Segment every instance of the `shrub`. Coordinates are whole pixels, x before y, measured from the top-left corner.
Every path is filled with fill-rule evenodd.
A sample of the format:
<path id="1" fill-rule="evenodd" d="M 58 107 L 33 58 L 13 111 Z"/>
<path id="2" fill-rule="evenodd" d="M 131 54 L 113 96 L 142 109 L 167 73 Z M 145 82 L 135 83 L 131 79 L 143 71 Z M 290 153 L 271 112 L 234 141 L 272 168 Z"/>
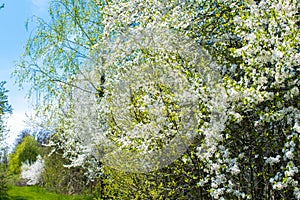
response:
<path id="1" fill-rule="evenodd" d="M 22 163 L 27 162 L 30 164 L 33 164 L 36 160 L 39 153 L 39 147 L 37 141 L 31 136 L 26 136 L 23 141 L 23 142 L 16 146 L 15 152 L 10 155 L 9 164 L 8 170 L 13 174 L 20 174 L 21 172 L 21 167 Z"/>
<path id="2" fill-rule="evenodd" d="M 37 159 L 31 166 L 29 163 L 30 162 L 22 163 L 21 170 L 21 178 L 27 181 L 26 184 L 29 185 L 35 185 L 39 184 L 41 180 L 41 176 L 44 170 L 44 161 L 40 155 L 39 156 L 38 154 Z"/>
<path id="3" fill-rule="evenodd" d="M 7 183 L 8 185 L 8 178 L 6 166 L 2 164 L 0 164 L 0 198 L 1 200 L 4 199 L 8 199 L 8 193 L 7 195 L 8 188 Z"/>

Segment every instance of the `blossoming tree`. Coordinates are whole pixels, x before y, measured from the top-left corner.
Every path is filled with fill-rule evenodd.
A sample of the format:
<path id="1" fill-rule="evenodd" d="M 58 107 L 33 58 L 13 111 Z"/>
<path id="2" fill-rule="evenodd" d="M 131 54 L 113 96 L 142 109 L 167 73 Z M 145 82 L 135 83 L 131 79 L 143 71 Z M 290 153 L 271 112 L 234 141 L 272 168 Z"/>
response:
<path id="1" fill-rule="evenodd" d="M 41 102 L 37 107 L 37 114 L 46 119 L 45 125 L 57 133 L 56 142 L 51 144 L 54 149 L 61 149 L 71 162 L 68 167 L 81 166 L 87 169 L 90 180 L 103 175 L 102 166 L 110 166 L 124 171 L 147 173 L 140 179 L 147 179 L 150 187 L 155 185 L 158 192 L 148 192 L 149 197 L 175 198 L 230 199 L 234 198 L 265 199 L 300 199 L 298 170 L 299 164 L 299 67 L 300 63 L 299 42 L 299 2 L 278 0 L 252 1 L 213 0 L 209 1 L 141 1 L 137 0 L 123 1 L 99 1 L 61 0 L 52 2 L 50 7 L 51 23 L 37 19 L 39 27 L 29 41 L 24 55 L 15 72 L 20 84 L 29 80 L 33 82 L 32 91 L 38 89 Z M 176 171 L 170 174 L 167 165 Z M 170 186 L 174 192 L 168 192 Z"/>

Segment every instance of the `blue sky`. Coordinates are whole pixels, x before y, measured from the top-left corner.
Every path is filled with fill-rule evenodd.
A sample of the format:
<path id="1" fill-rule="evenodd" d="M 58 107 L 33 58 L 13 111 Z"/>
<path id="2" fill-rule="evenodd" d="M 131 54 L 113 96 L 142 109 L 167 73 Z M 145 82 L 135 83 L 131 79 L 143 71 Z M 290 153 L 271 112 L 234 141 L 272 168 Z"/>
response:
<path id="1" fill-rule="evenodd" d="M 25 88 L 21 90 L 14 84 L 14 80 L 11 76 L 15 63 L 24 51 L 24 47 L 31 31 L 35 27 L 30 25 L 28 31 L 26 31 L 25 24 L 27 20 L 34 15 L 44 18 L 47 18 L 48 4 L 49 0 L 0 0 L 0 4 L 5 3 L 5 8 L 0 10 L 0 81 L 7 81 L 6 87 L 9 91 L 8 95 L 9 101 L 13 108 L 13 113 L 8 120 L 8 126 L 10 130 L 8 137 L 8 143 L 12 144 L 17 134 L 27 126 L 23 121 L 26 119 L 26 114 L 30 114 L 31 110 L 31 102 L 25 99 L 25 94 L 27 93 L 27 89 Z"/>

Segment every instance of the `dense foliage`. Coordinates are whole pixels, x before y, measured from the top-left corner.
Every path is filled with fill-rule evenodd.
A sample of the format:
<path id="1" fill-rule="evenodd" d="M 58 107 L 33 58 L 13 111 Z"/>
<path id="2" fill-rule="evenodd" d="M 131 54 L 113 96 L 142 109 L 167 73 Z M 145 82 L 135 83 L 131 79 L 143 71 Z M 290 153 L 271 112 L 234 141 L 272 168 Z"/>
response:
<path id="1" fill-rule="evenodd" d="M 31 93 L 38 89 L 41 100 L 36 109 L 40 124 L 55 135 L 49 144 L 53 152 L 60 152 L 66 161 L 65 167 L 81 169 L 81 174 L 88 184 L 94 184 L 102 198 L 146 199 L 300 199 L 299 176 L 300 157 L 299 94 L 300 38 L 300 3 L 295 0 L 286 1 L 280 0 L 252 1 L 215 0 L 207 1 L 198 0 L 186 1 L 165 0 L 147 1 L 133 0 L 105 1 L 60 0 L 52 1 L 49 10 L 51 18 L 49 23 L 36 18 L 38 28 L 29 40 L 24 54 L 15 71 L 19 84 L 32 81 Z"/>
<path id="2" fill-rule="evenodd" d="M 8 97 L 6 93 L 9 91 L 4 88 L 5 82 L 1 81 L 3 82 L 0 82 L 0 198 L 2 199 L 6 199 L 7 197 L 7 185 L 8 181 L 7 166 L 7 157 L 8 149 L 7 145 L 5 141 L 5 134 L 7 133 L 5 120 L 7 116 L 8 113 L 9 115 L 12 111 L 12 109 L 8 102 Z"/>
<path id="3" fill-rule="evenodd" d="M 8 102 L 8 98 L 7 94 L 8 90 L 6 90 L 4 86 L 5 86 L 6 82 L 5 81 L 1 81 L 0 84 L 0 162 L 6 161 L 5 160 L 5 159 L 7 151 L 7 146 L 5 143 L 4 138 L 5 140 L 5 135 L 7 132 L 6 125 L 5 121 L 7 117 L 7 114 L 10 114 L 12 111 L 12 109 Z"/>
<path id="4" fill-rule="evenodd" d="M 32 164 L 36 161 L 37 157 L 39 154 L 39 147 L 37 142 L 34 137 L 29 135 L 30 136 L 26 136 L 20 144 L 16 147 L 15 151 L 11 154 L 10 155 L 9 160 L 9 164 L 8 168 L 11 173 L 15 174 L 19 174 L 21 173 L 21 169 L 22 163 L 27 163 L 31 165 Z"/>
<path id="5" fill-rule="evenodd" d="M 0 167 L 0 199 L 4 199 L 2 200 L 8 199 L 8 192 L 7 194 L 8 188 L 8 180 L 7 167 L 3 164 L 1 162 Z"/>
<path id="6" fill-rule="evenodd" d="M 42 174 L 41 181 L 46 189 L 50 191 L 54 191 L 58 193 L 73 194 L 82 194 L 86 192 L 90 192 L 90 185 L 86 183 L 88 182 L 85 176 L 84 177 L 85 170 L 80 167 L 73 168 L 69 168 L 65 167 L 70 161 L 62 156 L 62 153 L 58 151 L 54 152 L 50 155 L 49 155 L 53 149 L 47 148 L 45 149 L 44 166 L 44 170 Z"/>

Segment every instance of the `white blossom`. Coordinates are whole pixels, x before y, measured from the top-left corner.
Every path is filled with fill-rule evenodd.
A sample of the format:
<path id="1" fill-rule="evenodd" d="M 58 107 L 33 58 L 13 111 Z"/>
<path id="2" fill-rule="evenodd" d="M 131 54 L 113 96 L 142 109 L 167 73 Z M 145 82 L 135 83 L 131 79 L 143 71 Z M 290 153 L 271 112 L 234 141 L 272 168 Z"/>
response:
<path id="1" fill-rule="evenodd" d="M 275 190 L 281 190 L 285 187 L 284 186 L 281 182 L 278 182 L 274 184 L 273 187 Z"/>
<path id="2" fill-rule="evenodd" d="M 40 155 L 39 156 L 38 154 L 37 159 L 31 166 L 28 162 L 26 163 L 22 163 L 21 170 L 21 177 L 27 181 L 27 185 L 36 185 L 40 183 L 42 172 L 43 174 L 44 168 L 44 161 Z"/>
<path id="3" fill-rule="evenodd" d="M 231 169 L 231 173 L 234 175 L 236 175 L 240 173 L 240 170 L 237 164 L 234 165 L 234 166 L 229 169 Z"/>
<path id="4" fill-rule="evenodd" d="M 295 187 L 294 191 L 294 195 L 296 199 L 300 199 L 300 189 L 297 187 Z"/>
<path id="5" fill-rule="evenodd" d="M 266 163 L 270 163 L 268 164 L 273 165 L 280 162 L 280 160 L 281 156 L 279 155 L 278 155 L 275 157 L 264 158 L 266 159 Z"/>
<path id="6" fill-rule="evenodd" d="M 293 159 L 294 155 L 292 151 L 287 151 L 285 154 L 285 156 L 289 159 Z"/>

